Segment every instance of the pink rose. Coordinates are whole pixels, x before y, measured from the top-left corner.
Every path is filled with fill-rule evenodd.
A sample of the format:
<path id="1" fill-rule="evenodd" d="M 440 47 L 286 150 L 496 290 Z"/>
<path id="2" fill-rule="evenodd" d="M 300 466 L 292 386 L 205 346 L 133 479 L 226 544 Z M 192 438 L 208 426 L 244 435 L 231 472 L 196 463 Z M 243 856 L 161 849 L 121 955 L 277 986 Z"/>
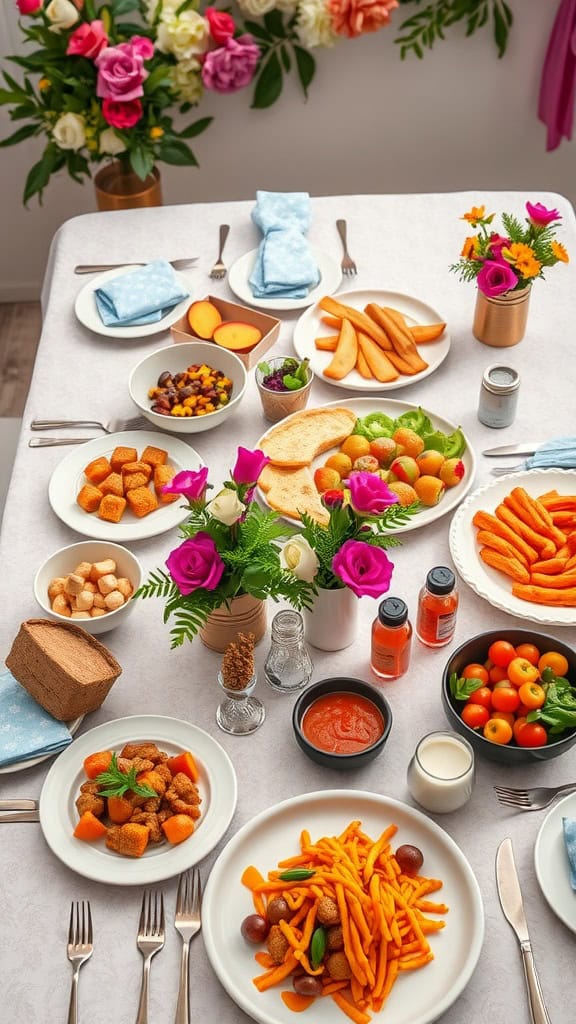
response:
<path id="1" fill-rule="evenodd" d="M 366 596 L 379 597 L 389 589 L 393 568 L 393 564 L 389 559 L 384 550 L 374 545 L 355 540 L 348 540 L 342 546 L 332 560 L 332 572 L 359 597 Z"/>
<path id="2" fill-rule="evenodd" d="M 171 577 L 181 594 L 187 595 L 200 588 L 211 591 L 216 589 L 225 570 L 225 566 L 218 552 L 214 541 L 207 532 L 200 531 L 194 537 L 184 541 L 179 547 L 171 552 L 166 562 Z"/>
<path id="3" fill-rule="evenodd" d="M 161 488 L 163 492 L 167 494 L 179 494 L 185 497 L 190 501 L 199 500 L 204 496 L 207 484 L 208 467 L 203 467 L 197 471 L 190 471 L 184 470 L 175 475 L 172 480 Z"/>
<path id="4" fill-rule="evenodd" d="M 25 16 L 27 15 L 31 15 L 38 12 L 42 8 L 43 0 L 16 0 L 17 6 L 20 14 Z"/>
<path id="5" fill-rule="evenodd" d="M 145 60 L 148 60 L 152 58 L 154 54 L 154 44 L 148 37 L 138 36 L 133 36 L 128 43 L 120 44 L 123 46 L 129 46 L 133 52 L 140 56 Z"/>
<path id="6" fill-rule="evenodd" d="M 561 215 L 557 209 L 547 209 L 543 204 L 539 203 L 533 204 L 526 201 L 526 208 L 529 218 L 533 225 L 540 227 L 544 227 L 553 222 L 561 219 Z"/>
<path id="7" fill-rule="evenodd" d="M 389 506 L 398 502 L 398 498 L 378 475 L 369 472 L 361 471 L 350 475 L 348 482 L 351 503 L 354 510 L 359 513 L 375 516 L 381 515 Z"/>
<path id="8" fill-rule="evenodd" d="M 253 451 L 240 446 L 238 450 L 236 463 L 231 473 L 232 478 L 235 483 L 240 485 L 245 484 L 254 484 L 258 479 L 262 471 L 270 460 L 262 451 L 258 449 Z"/>
<path id="9" fill-rule="evenodd" d="M 76 55 L 85 57 L 91 59 L 95 58 L 108 43 L 108 37 L 101 20 L 95 20 L 90 23 L 84 23 L 77 28 L 70 36 L 66 52 L 69 55 Z"/>
<path id="10" fill-rule="evenodd" d="M 102 105 L 102 114 L 107 123 L 113 127 L 120 129 L 126 129 L 131 128 L 141 119 L 143 112 L 141 101 L 138 99 L 122 102 L 109 99 L 104 99 Z"/>
<path id="11" fill-rule="evenodd" d="M 225 12 L 218 11 L 213 7 L 207 7 L 205 11 L 205 16 L 208 21 L 212 39 L 219 44 L 225 44 L 227 40 L 233 37 L 235 29 L 235 24 L 231 15 Z"/>
<path id="12" fill-rule="evenodd" d="M 477 277 L 477 284 L 481 291 L 489 297 L 494 297 L 502 294 L 516 287 L 518 278 L 508 263 L 486 260 L 482 268 Z"/>
<path id="13" fill-rule="evenodd" d="M 363 34 L 377 31 L 390 21 L 390 11 L 399 6 L 397 0 L 327 0 L 326 7 L 331 17 L 333 30 L 338 34 L 353 38 Z"/>
<path id="14" fill-rule="evenodd" d="M 501 253 L 503 248 L 510 245 L 510 239 L 495 232 L 491 234 L 488 248 L 495 261 L 502 261 Z"/>
<path id="15" fill-rule="evenodd" d="M 97 91 L 97 97 L 124 102 L 135 99 L 143 95 L 143 81 L 148 77 L 148 72 L 144 67 L 144 58 L 130 44 L 124 43 L 113 47 L 106 47 L 98 55 L 95 62 L 98 68 Z"/>
<path id="16" fill-rule="evenodd" d="M 261 51 L 254 41 L 252 35 L 246 34 L 235 39 L 229 38 L 225 45 L 207 53 L 202 68 L 202 79 L 206 88 L 222 93 L 230 93 L 238 90 L 248 85 L 254 76 Z"/>

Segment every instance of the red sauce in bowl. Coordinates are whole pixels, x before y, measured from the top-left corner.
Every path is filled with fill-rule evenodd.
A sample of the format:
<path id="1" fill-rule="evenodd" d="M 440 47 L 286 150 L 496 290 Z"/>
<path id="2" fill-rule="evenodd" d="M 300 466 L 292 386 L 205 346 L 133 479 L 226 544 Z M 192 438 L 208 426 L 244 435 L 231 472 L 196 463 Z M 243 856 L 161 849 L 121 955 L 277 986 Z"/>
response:
<path id="1" fill-rule="evenodd" d="M 306 709 L 300 726 L 305 737 L 314 747 L 330 753 L 343 754 L 355 753 L 369 748 L 382 736 L 385 726 L 383 715 L 372 701 L 358 694 L 346 691 L 320 696 Z"/>

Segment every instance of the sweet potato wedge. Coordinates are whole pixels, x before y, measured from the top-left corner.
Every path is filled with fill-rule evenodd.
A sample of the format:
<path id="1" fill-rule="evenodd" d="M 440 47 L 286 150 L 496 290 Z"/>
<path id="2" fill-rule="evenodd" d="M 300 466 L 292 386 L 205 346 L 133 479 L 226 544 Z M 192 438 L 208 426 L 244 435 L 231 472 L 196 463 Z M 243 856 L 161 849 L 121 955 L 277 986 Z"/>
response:
<path id="1" fill-rule="evenodd" d="M 368 379 L 374 379 L 372 373 L 360 346 L 359 343 L 358 348 L 356 365 L 356 369 L 363 378 Z"/>
<path id="2" fill-rule="evenodd" d="M 332 297 L 326 296 L 319 301 L 320 308 L 332 316 L 339 317 L 340 319 L 347 318 L 356 330 L 360 330 L 374 340 L 385 350 L 392 350 L 392 343 L 383 329 L 368 316 L 360 311 L 341 303 Z"/>
<path id="3" fill-rule="evenodd" d="M 338 335 L 332 335 L 328 336 L 318 337 L 315 340 L 315 348 L 320 351 L 326 351 L 333 352 L 336 350 L 338 339 Z"/>
<path id="4" fill-rule="evenodd" d="M 397 311 L 392 311 L 392 316 L 388 307 L 381 307 L 374 303 L 369 303 L 365 308 L 365 313 L 379 325 L 386 333 L 392 344 L 394 351 L 413 368 L 413 372 L 419 372 L 427 367 L 427 363 L 420 357 L 414 341 L 402 317 L 398 315 Z"/>
<path id="5" fill-rule="evenodd" d="M 370 337 L 360 331 L 357 334 L 359 349 L 367 364 L 371 372 L 372 376 L 381 382 L 389 382 L 397 379 L 399 375 L 396 369 L 388 357 L 387 353 L 383 352 L 379 345 Z"/>
<path id="6" fill-rule="evenodd" d="M 323 371 L 323 376 L 336 380 L 341 380 L 355 367 L 358 349 L 358 342 L 356 332 L 352 324 L 347 318 L 343 318 L 335 352 L 330 363 Z"/>
<path id="7" fill-rule="evenodd" d="M 416 345 L 433 342 L 439 339 L 446 329 L 446 323 L 439 323 L 428 325 L 415 325 L 408 328 Z"/>

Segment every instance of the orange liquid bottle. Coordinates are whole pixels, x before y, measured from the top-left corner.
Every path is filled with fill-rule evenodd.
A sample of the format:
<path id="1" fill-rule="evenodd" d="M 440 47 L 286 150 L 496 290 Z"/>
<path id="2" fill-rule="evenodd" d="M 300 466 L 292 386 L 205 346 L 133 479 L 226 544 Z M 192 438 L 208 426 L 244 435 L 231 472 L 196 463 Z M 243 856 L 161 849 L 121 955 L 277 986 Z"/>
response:
<path id="1" fill-rule="evenodd" d="M 420 591 L 416 624 L 416 635 L 423 644 L 430 647 L 440 647 L 450 643 L 454 634 L 458 604 L 458 593 L 456 589 L 454 573 L 448 567 L 438 566 L 431 569 L 427 575 L 426 582 Z"/>
<path id="2" fill-rule="evenodd" d="M 371 650 L 371 669 L 380 679 L 396 679 L 407 671 L 410 659 L 412 627 L 408 619 L 408 610 L 405 602 L 398 598 L 388 597 L 379 605 L 378 614 L 372 625 Z"/>

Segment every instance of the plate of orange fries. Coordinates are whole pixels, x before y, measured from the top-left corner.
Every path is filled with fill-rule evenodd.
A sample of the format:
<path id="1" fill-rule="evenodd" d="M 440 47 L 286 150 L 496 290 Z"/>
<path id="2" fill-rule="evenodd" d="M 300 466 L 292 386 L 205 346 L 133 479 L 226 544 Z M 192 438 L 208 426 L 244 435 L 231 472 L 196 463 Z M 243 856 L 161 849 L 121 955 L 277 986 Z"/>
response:
<path id="1" fill-rule="evenodd" d="M 439 367 L 448 354 L 451 342 L 446 323 L 438 312 L 426 303 L 410 295 L 382 290 L 355 290 L 333 295 L 324 295 L 300 317 L 295 327 L 293 342 L 300 359 L 309 358 L 312 370 L 321 379 L 336 386 L 351 390 L 383 392 L 408 386 L 430 375 Z"/>
<path id="2" fill-rule="evenodd" d="M 484 917 L 479 887 L 468 861 L 448 834 L 421 812 L 398 801 L 364 791 L 332 790 L 299 795 L 265 810 L 242 827 L 222 850 L 210 874 L 203 902 L 203 936 L 210 963 L 228 994 L 244 1012 L 261 1024 L 295 1024 L 294 1010 L 304 1009 L 292 982 L 304 972 L 320 979 L 323 989 L 309 1004 L 307 1016 L 316 1024 L 357 1023 L 430 1024 L 444 1013 L 460 995 L 476 967 L 483 941 Z M 257 945 L 245 940 L 240 930 L 245 917 L 263 910 L 278 892 L 287 897 L 291 915 L 282 926 L 289 939 L 285 958 L 270 964 L 264 941 Z M 327 961 L 314 959 L 314 937 L 318 899 L 330 895 L 339 907 L 344 949 L 351 978 L 329 978 Z M 424 863 L 414 876 L 402 875 L 394 852 L 405 843 L 420 848 Z"/>
<path id="3" fill-rule="evenodd" d="M 452 558 L 460 575 L 475 592 L 495 607 L 524 619 L 542 624 L 574 626 L 576 612 L 576 471 L 567 469 L 535 469 L 504 476 L 472 493 L 458 509 L 452 521 L 449 541 Z"/>

